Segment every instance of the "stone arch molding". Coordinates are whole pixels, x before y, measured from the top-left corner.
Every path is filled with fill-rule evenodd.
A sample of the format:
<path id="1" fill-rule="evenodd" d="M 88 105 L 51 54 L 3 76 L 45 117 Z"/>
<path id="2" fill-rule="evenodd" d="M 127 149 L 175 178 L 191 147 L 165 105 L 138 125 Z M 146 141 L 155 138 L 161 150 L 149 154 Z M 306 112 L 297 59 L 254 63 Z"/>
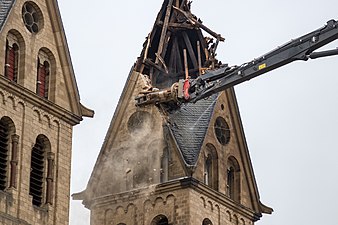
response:
<path id="1" fill-rule="evenodd" d="M 111 208 L 107 209 L 104 214 L 105 214 L 104 225 L 108 225 L 125 224 L 133 224 L 135 223 L 136 213 L 137 207 L 132 203 L 128 203 L 130 204 L 119 205 L 114 208 L 115 209 Z"/>
<path id="2" fill-rule="evenodd" d="M 60 126 L 60 122 L 59 119 L 52 115 L 39 108 L 34 106 L 33 108 L 33 112 L 34 112 L 37 118 L 36 118 L 39 123 L 42 124 L 45 122 L 47 123 L 48 127 L 52 129 L 57 128 Z"/>
<path id="3" fill-rule="evenodd" d="M 246 219 L 237 213 L 225 207 L 220 206 L 218 203 L 212 200 L 208 199 L 203 196 L 200 196 L 200 198 L 202 202 L 205 209 L 209 209 L 212 213 L 215 210 L 217 210 L 220 215 L 221 210 L 222 211 L 226 213 L 222 214 L 225 216 L 227 221 L 232 222 L 234 222 L 234 220 L 236 217 L 239 225 L 243 225 L 250 224 L 250 222 Z"/>
<path id="4" fill-rule="evenodd" d="M 6 91 L 0 91 L 0 103 L 1 103 L 6 106 L 10 106 L 15 110 L 17 110 L 17 106 L 20 104 L 24 105 L 22 106 L 26 106 L 26 102 L 16 96 Z"/>
<path id="5" fill-rule="evenodd" d="M 165 216 L 168 220 L 169 224 L 173 224 L 174 220 L 175 211 L 175 207 L 176 197 L 172 194 L 168 194 L 170 195 L 155 196 L 157 197 L 149 198 L 144 201 L 143 208 L 144 206 L 143 212 L 144 210 L 144 219 L 143 223 L 146 224 L 151 224 L 152 221 L 156 216 L 161 215 Z M 162 206 L 167 206 L 165 207 L 160 207 Z"/>

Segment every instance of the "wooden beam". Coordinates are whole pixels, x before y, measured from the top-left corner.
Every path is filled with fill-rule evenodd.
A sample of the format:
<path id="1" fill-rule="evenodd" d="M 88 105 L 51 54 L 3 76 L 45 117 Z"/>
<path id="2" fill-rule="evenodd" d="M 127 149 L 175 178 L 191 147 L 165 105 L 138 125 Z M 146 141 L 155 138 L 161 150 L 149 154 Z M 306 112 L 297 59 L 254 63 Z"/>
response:
<path id="1" fill-rule="evenodd" d="M 176 59 L 177 72 L 179 72 L 183 71 L 182 59 L 180 53 L 179 44 L 178 46 L 178 41 L 179 40 L 175 39 L 175 43 L 174 41 Z"/>
<path id="2" fill-rule="evenodd" d="M 187 52 L 185 48 L 184 51 L 184 60 L 185 74 L 185 79 L 187 80 L 189 78 L 189 74 L 188 70 L 189 70 L 188 66 L 187 57 Z"/>
<path id="3" fill-rule="evenodd" d="M 173 5 L 173 0 L 169 0 L 166 11 L 166 13 L 162 29 L 161 34 L 160 40 L 159 42 L 157 54 L 161 56 L 162 56 L 163 46 L 165 39 L 167 31 L 169 21 L 171 13 L 172 3 Z M 158 64 L 159 60 L 160 59 L 156 58 L 155 64 Z"/>
<path id="4" fill-rule="evenodd" d="M 182 35 L 184 39 L 185 43 L 189 53 L 190 58 L 193 64 L 194 69 L 195 68 L 198 68 L 198 64 L 195 53 L 194 52 L 194 51 L 189 38 L 187 33 L 186 32 L 182 32 Z"/>
<path id="5" fill-rule="evenodd" d="M 222 35 L 216 33 L 204 25 L 194 18 L 190 12 L 188 12 L 181 10 L 181 9 L 174 6 L 172 7 L 183 15 L 194 25 L 202 29 L 219 40 L 222 41 L 226 40 L 221 36 Z"/>

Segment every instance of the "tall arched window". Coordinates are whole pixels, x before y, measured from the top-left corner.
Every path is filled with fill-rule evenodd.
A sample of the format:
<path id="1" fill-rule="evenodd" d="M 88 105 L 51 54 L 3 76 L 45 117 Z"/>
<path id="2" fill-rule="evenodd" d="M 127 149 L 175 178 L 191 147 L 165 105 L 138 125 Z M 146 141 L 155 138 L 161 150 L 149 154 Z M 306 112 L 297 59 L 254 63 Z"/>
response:
<path id="1" fill-rule="evenodd" d="M 51 146 L 48 138 L 43 135 L 39 135 L 37 138 L 32 150 L 31 157 L 30 187 L 30 192 L 29 192 L 32 197 L 32 201 L 33 205 L 40 207 L 43 203 L 52 204 L 53 185 L 54 175 L 54 155 L 51 151 Z"/>
<path id="2" fill-rule="evenodd" d="M 40 59 L 40 57 L 39 56 L 38 61 L 37 76 L 36 93 L 40 96 L 45 98 L 48 99 L 49 90 L 49 86 L 50 68 L 50 64 L 48 60 L 44 59 Z"/>
<path id="3" fill-rule="evenodd" d="M 166 216 L 162 215 L 159 215 L 157 216 L 152 220 L 151 225 L 168 225 L 169 223 L 168 218 Z"/>
<path id="4" fill-rule="evenodd" d="M 167 147 L 166 146 L 163 150 L 163 155 L 161 157 L 161 167 L 160 182 L 162 183 L 168 181 L 169 169 L 169 151 Z"/>
<path id="5" fill-rule="evenodd" d="M 0 190 L 4 191 L 7 187 L 8 170 L 8 166 L 9 148 L 8 150 L 9 144 L 9 128 L 7 123 L 2 119 L 0 121 Z"/>
<path id="6" fill-rule="evenodd" d="M 231 199 L 237 202 L 241 201 L 240 200 L 240 168 L 237 160 L 232 156 L 228 159 L 227 163 L 226 186 L 226 195 Z"/>
<path id="7" fill-rule="evenodd" d="M 19 43 L 18 39 L 14 34 L 10 33 L 8 33 L 6 40 L 5 60 L 5 62 L 4 75 L 10 80 L 16 82 L 18 81 L 18 74 L 19 68 L 18 70 L 19 62 Z"/>
<path id="8" fill-rule="evenodd" d="M 204 153 L 204 183 L 212 188 L 216 190 L 218 190 L 218 158 L 216 148 L 211 144 L 207 144 Z"/>
<path id="9" fill-rule="evenodd" d="M 204 165 L 204 183 L 207 185 L 211 186 L 212 180 L 212 158 L 211 154 L 207 154 Z"/>
<path id="10" fill-rule="evenodd" d="M 12 187 L 16 188 L 16 177 L 18 150 L 17 145 L 18 147 L 18 137 L 15 133 L 15 127 L 13 121 L 8 117 L 2 117 L 0 121 L 0 190 L 4 191 L 7 187 Z"/>

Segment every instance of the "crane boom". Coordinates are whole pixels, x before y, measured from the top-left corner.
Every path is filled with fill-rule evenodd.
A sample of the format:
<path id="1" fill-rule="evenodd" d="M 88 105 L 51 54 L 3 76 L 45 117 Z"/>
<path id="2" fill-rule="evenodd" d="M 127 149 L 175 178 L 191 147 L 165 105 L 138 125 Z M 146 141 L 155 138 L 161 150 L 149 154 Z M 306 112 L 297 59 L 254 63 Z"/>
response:
<path id="1" fill-rule="evenodd" d="M 170 89 L 152 92 L 146 94 L 142 94 L 136 98 L 136 105 L 140 106 L 150 104 L 168 102 L 172 101 L 184 103 L 185 102 L 194 102 L 207 97 L 248 80 L 273 70 L 290 63 L 299 60 L 307 61 L 309 59 L 313 59 L 335 55 L 338 55 L 338 49 L 328 50 L 329 51 L 314 52 L 314 51 L 338 38 L 338 22 L 334 20 L 329 20 L 325 26 L 291 41 L 251 61 L 238 66 L 234 66 L 230 67 L 226 65 L 214 70 L 210 70 L 195 79 L 182 79 L 173 85 Z"/>

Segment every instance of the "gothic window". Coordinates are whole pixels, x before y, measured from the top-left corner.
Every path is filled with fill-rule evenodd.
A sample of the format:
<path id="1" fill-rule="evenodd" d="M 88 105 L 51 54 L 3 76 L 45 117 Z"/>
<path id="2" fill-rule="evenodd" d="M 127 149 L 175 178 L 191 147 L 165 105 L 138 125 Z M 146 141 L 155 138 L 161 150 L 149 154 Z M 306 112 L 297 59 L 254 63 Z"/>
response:
<path id="1" fill-rule="evenodd" d="M 15 133 L 15 127 L 13 121 L 8 117 L 2 117 L 0 121 L 0 190 L 4 191 L 7 187 L 16 187 L 16 181 L 17 153 L 18 136 Z"/>
<path id="2" fill-rule="evenodd" d="M 49 95 L 49 85 L 51 69 L 50 60 L 48 56 L 45 52 L 41 51 L 40 51 L 38 59 L 37 74 L 36 93 L 40 96 L 44 98 L 48 99 Z"/>
<path id="3" fill-rule="evenodd" d="M 212 188 L 216 190 L 218 190 L 218 158 L 216 149 L 213 145 L 209 144 L 207 144 L 204 153 L 204 183 Z"/>
<path id="4" fill-rule="evenodd" d="M 159 215 L 157 216 L 152 220 L 151 225 L 169 225 L 169 222 L 167 217 L 163 215 Z"/>
<path id="5" fill-rule="evenodd" d="M 229 126 L 224 118 L 220 117 L 218 117 L 215 122 L 214 127 L 215 132 L 217 140 L 218 140 L 220 144 L 225 145 L 230 142 L 230 130 Z"/>
<path id="6" fill-rule="evenodd" d="M 29 1 L 24 4 L 22 10 L 22 18 L 24 23 L 26 27 L 30 32 L 34 34 L 38 33 L 41 29 L 43 25 L 43 16 L 41 11 L 38 6 L 34 3 Z"/>
<path id="7" fill-rule="evenodd" d="M 211 219 L 205 218 L 202 223 L 202 225 L 213 225 L 211 221 L 209 220 Z"/>
<path id="8" fill-rule="evenodd" d="M 54 163 L 54 154 L 50 152 L 50 143 L 47 137 L 43 135 L 39 135 L 36 140 L 31 153 L 30 188 L 30 192 L 29 192 L 32 197 L 32 201 L 33 205 L 40 207 L 44 204 L 42 203 L 52 204 L 53 183 Z"/>
<path id="9" fill-rule="evenodd" d="M 226 188 L 226 195 L 231 199 L 237 202 L 241 201 L 240 200 L 240 169 L 239 165 L 237 161 L 234 157 L 229 157 L 228 161 L 227 161 Z"/>

